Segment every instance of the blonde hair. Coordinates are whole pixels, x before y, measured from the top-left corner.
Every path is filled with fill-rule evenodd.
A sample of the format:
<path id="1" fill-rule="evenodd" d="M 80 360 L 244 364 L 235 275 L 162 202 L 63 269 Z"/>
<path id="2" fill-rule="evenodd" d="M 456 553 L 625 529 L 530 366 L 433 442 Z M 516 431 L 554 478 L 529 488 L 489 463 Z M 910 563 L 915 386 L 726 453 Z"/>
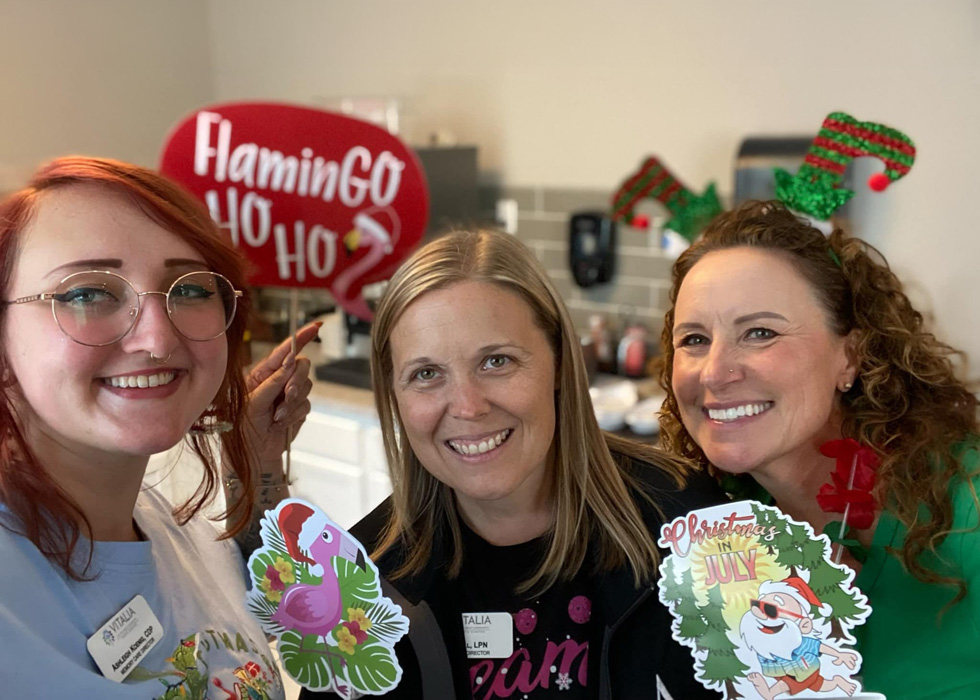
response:
<path id="1" fill-rule="evenodd" d="M 685 462 L 652 449 L 600 432 L 589 400 L 587 376 L 577 334 L 560 296 L 530 251 L 514 237 L 494 231 L 456 232 L 429 243 L 410 257 L 394 275 L 377 309 L 372 332 L 371 371 L 393 490 L 391 517 L 373 557 L 402 542 L 407 551 L 400 567 L 392 575 L 393 579 L 420 573 L 428 564 L 437 532 L 445 526 L 451 535 L 453 556 L 447 573 L 451 579 L 458 575 L 463 561 L 463 544 L 453 491 L 427 472 L 413 451 L 403 430 L 396 437 L 399 415 L 394 391 L 390 335 L 407 307 L 426 293 L 468 280 L 494 284 L 520 297 L 531 309 L 536 323 L 547 337 L 555 357 L 557 381 L 554 463 L 555 517 L 545 555 L 539 565 L 518 588 L 518 592 L 545 591 L 560 578 L 571 578 L 581 569 L 591 536 L 598 538 L 599 570 L 612 570 L 629 562 L 637 585 L 653 579 L 660 558 L 629 489 L 638 487 L 624 468 L 632 458 L 654 463 L 682 485 Z"/>

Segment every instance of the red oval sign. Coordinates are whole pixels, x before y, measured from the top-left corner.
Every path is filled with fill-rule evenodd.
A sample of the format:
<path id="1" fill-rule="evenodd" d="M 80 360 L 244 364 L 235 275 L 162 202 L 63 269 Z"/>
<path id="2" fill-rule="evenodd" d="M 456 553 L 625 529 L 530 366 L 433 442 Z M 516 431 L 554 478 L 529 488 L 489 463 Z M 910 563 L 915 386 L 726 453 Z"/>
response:
<path id="1" fill-rule="evenodd" d="M 178 124 L 167 139 L 161 158 L 161 172 L 181 183 L 206 203 L 211 214 L 254 266 L 250 281 L 256 285 L 295 287 L 327 287 L 345 310 L 367 320 L 373 317 L 360 292 L 364 285 L 388 278 L 423 236 L 429 211 L 427 183 L 415 155 L 398 139 L 374 124 L 322 110 L 275 103 L 232 103 L 201 108 Z"/>

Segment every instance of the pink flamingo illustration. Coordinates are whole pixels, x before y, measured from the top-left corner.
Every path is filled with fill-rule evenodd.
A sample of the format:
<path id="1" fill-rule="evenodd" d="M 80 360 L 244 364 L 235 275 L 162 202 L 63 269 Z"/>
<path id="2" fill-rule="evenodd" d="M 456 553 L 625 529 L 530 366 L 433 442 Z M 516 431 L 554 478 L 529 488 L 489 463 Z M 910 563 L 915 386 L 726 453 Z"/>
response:
<path id="1" fill-rule="evenodd" d="M 320 584 L 295 584 L 286 589 L 276 611 L 270 618 L 287 629 L 298 632 L 305 637 L 311 634 L 326 638 L 342 618 L 342 612 L 340 584 L 331 565 L 332 557 L 340 556 L 364 569 L 364 557 L 355 540 L 328 522 L 326 516 L 301 503 L 288 503 L 281 509 L 278 520 L 288 552 L 294 560 L 304 562 L 322 569 L 322 580 Z"/>
<path id="2" fill-rule="evenodd" d="M 338 303 L 346 310 L 364 320 L 373 320 L 373 313 L 361 294 L 359 285 L 352 294 L 352 287 L 368 272 L 380 263 L 386 256 L 391 254 L 400 234 L 400 220 L 395 210 L 389 207 L 371 207 L 356 214 L 353 222 L 354 228 L 343 237 L 343 243 L 349 254 L 361 248 L 368 248 L 367 254 L 338 275 L 331 286 L 331 291 Z M 390 230 L 378 220 L 386 216 L 390 221 Z"/>

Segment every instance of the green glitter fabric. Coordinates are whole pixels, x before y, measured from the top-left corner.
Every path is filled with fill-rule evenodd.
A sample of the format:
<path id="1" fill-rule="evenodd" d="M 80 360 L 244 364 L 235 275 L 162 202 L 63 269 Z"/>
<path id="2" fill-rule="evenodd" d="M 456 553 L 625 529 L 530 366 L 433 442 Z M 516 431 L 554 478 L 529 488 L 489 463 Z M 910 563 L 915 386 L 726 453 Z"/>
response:
<path id="1" fill-rule="evenodd" d="M 647 158 L 636 173 L 626 180 L 614 196 L 612 202 L 612 219 L 630 224 L 634 221 L 634 207 L 644 198 L 654 199 L 662 203 L 672 215 L 665 228 L 672 230 L 692 242 L 709 222 L 723 210 L 712 182 L 702 195 L 696 195 L 679 182 L 657 157 L 652 156 Z"/>
<path id="2" fill-rule="evenodd" d="M 795 176 L 779 168 L 774 170 L 776 181 L 776 196 L 794 210 L 825 221 L 855 193 L 841 186 L 844 171 L 855 157 L 869 156 L 877 158 L 885 164 L 884 185 L 894 182 L 908 173 L 915 159 L 915 146 L 909 137 L 894 128 L 872 122 L 861 122 L 843 112 L 834 112 L 827 116 L 817 136 L 812 143 L 803 164 Z"/>

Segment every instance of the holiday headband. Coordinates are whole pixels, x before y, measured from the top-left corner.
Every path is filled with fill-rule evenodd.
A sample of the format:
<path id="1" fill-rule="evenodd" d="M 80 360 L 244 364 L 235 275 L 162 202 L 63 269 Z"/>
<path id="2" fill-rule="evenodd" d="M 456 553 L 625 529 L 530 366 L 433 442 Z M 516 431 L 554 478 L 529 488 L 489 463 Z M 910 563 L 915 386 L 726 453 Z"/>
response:
<path id="1" fill-rule="evenodd" d="M 626 180 L 614 196 L 612 202 L 612 219 L 630 224 L 634 223 L 634 208 L 642 199 L 649 198 L 661 202 L 670 212 L 672 217 L 664 226 L 692 242 L 706 225 L 723 210 L 712 182 L 702 195 L 696 195 L 679 182 L 657 157 L 651 156 L 646 159 L 638 171 Z"/>
<path id="2" fill-rule="evenodd" d="M 914 161 L 916 150 L 910 138 L 898 130 L 873 122 L 860 122 L 844 112 L 834 112 L 826 117 L 817 136 L 813 141 L 801 166 L 795 176 L 779 168 L 774 169 L 776 184 L 776 197 L 793 210 L 821 221 L 827 221 L 833 213 L 853 196 L 854 192 L 841 186 L 844 172 L 854 158 L 867 156 L 878 158 L 885 164 L 885 171 L 876 173 L 869 178 L 868 185 L 874 191 L 881 191 L 908 173 Z"/>

